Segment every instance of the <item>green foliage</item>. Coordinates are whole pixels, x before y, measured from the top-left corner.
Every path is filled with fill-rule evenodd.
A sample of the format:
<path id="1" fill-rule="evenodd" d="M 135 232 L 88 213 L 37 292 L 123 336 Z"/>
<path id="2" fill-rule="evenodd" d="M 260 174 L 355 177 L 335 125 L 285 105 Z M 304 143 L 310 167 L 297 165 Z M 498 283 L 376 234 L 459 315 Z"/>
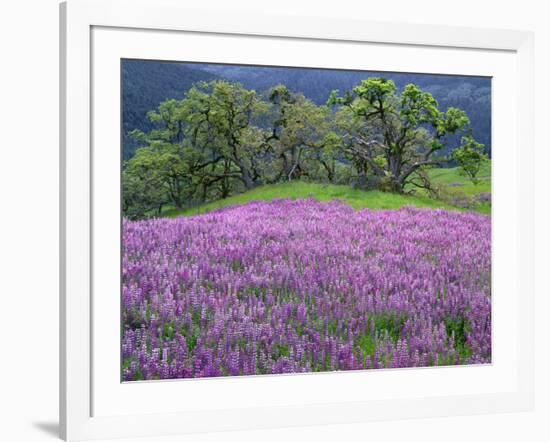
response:
<path id="1" fill-rule="evenodd" d="M 149 112 L 148 116 L 151 121 L 158 124 L 158 128 L 152 130 L 147 134 L 137 131 L 131 133 L 144 147 L 139 149 L 134 157 L 127 162 L 123 176 L 123 195 L 125 214 L 131 218 L 155 215 L 167 202 L 178 209 L 196 200 L 223 198 L 234 192 L 253 187 L 255 181 L 259 176 L 255 169 L 254 161 L 262 141 L 257 131 L 251 124 L 252 119 L 266 111 L 268 107 L 266 103 L 262 102 L 254 91 L 249 91 L 236 84 L 220 81 L 208 83 L 199 82 L 189 90 L 183 100 L 168 100 L 160 104 L 156 110 Z"/>
<path id="2" fill-rule="evenodd" d="M 459 165 L 459 169 L 460 173 L 468 177 L 474 185 L 480 184 L 479 183 L 478 175 L 482 168 L 483 164 L 488 161 L 488 157 L 484 152 L 484 145 L 477 142 L 470 135 L 462 138 L 461 146 L 453 152 L 453 158 Z"/>
<path id="3" fill-rule="evenodd" d="M 276 342 L 273 346 L 273 351 L 272 356 L 274 360 L 276 360 L 282 357 L 289 357 L 290 353 L 290 349 L 287 345 L 283 345 Z"/>
<path id="4" fill-rule="evenodd" d="M 361 352 L 359 352 L 363 357 L 365 361 L 367 356 L 374 357 L 376 350 L 376 342 L 374 338 L 371 334 L 367 332 L 360 336 L 356 340 L 356 348 Z"/>
<path id="5" fill-rule="evenodd" d="M 422 91 L 419 87 L 413 84 L 408 84 L 404 89 L 401 95 L 400 116 L 412 127 L 417 127 L 422 124 L 431 124 L 435 121 L 441 120 L 441 113 L 438 108 L 438 103 L 430 93 Z"/>
<path id="6" fill-rule="evenodd" d="M 366 114 L 372 107 L 377 106 L 382 109 L 388 102 L 388 99 L 396 94 L 397 88 L 394 82 L 385 78 L 372 77 L 366 80 L 364 80 L 357 86 L 353 88 L 353 92 L 362 99 L 356 105 L 356 109 L 362 114 Z"/>
<path id="7" fill-rule="evenodd" d="M 193 325 L 190 329 L 183 325 L 180 330 L 180 334 L 185 338 L 187 345 L 189 353 L 192 354 L 197 345 L 198 339 L 200 335 L 200 325 L 194 317 Z"/>
<path id="8" fill-rule="evenodd" d="M 175 338 L 175 327 L 174 323 L 166 323 L 164 326 L 163 340 L 167 342 L 172 342 Z"/>
<path id="9" fill-rule="evenodd" d="M 436 156 L 446 145 L 447 137 L 468 127 L 469 120 L 465 112 L 457 108 L 451 107 L 445 112 L 441 111 L 437 102 L 431 93 L 421 90 L 417 85 L 407 84 L 400 95 L 394 82 L 388 79 L 374 77 L 363 81 L 340 99 L 334 91 L 327 102 L 331 105 L 337 105 L 350 109 L 353 123 L 349 124 L 349 117 L 337 118 L 337 121 L 345 123 L 338 127 L 346 141 L 345 150 L 349 159 L 354 163 L 359 173 L 365 174 L 369 169 L 378 180 L 378 185 L 390 191 L 403 192 L 407 184 L 414 183 L 412 177 L 420 168 L 443 162 L 444 158 Z M 348 111 L 344 111 L 344 115 L 348 115 Z"/>
<path id="10" fill-rule="evenodd" d="M 126 216 L 130 218 L 141 218 L 151 211 L 155 211 L 159 213 L 168 200 L 168 196 L 164 184 L 164 179 L 161 172 L 162 168 L 159 156 L 149 148 L 142 148 L 137 151 L 136 154 L 124 170 L 122 175 L 123 197 L 123 209 Z"/>
<path id="11" fill-rule="evenodd" d="M 385 78 L 373 77 L 362 81 L 341 97 L 335 91 L 330 95 L 327 106 L 321 106 L 281 84 L 270 89 L 265 97 L 236 83 L 221 80 L 194 83 L 181 100 L 168 99 L 147 114 L 153 128 L 146 133 L 136 129 L 130 133 L 141 146 L 133 157 L 123 165 L 123 210 L 126 217 L 134 219 L 173 213 L 187 213 L 193 207 L 219 207 L 254 194 L 256 188 L 263 192 L 275 183 L 296 182 L 344 184 L 358 189 L 368 190 L 372 189 L 402 193 L 419 182 L 415 179 L 422 173 L 426 183 L 430 178 L 424 169 L 445 159 L 440 156 L 434 158 L 447 144 L 448 136 L 464 129 L 470 123 L 465 111 L 452 107 L 443 112 L 432 94 L 411 83 L 400 92 L 393 81 Z M 453 157 L 473 181 L 477 180 L 483 155 L 483 146 L 468 135 Z M 376 192 L 369 195 L 371 202 L 352 202 L 359 207 L 391 207 L 406 204 L 407 198 L 383 197 Z M 421 196 L 416 198 L 416 204 L 423 206 L 441 205 Z"/>
<path id="12" fill-rule="evenodd" d="M 395 343 L 400 338 L 401 334 L 401 330 L 407 319 L 406 315 L 402 315 L 393 313 L 385 313 L 383 314 L 378 314 L 373 317 L 369 318 L 369 322 L 372 322 L 377 335 L 381 336 L 388 335 Z"/>
<path id="13" fill-rule="evenodd" d="M 124 60 L 122 64 L 123 120 L 124 137 L 123 142 L 125 161 L 132 157 L 135 149 L 140 146 L 126 134 L 136 127 L 147 133 L 156 125 L 146 119 L 146 113 L 168 98 L 181 100 L 188 89 L 198 81 L 209 81 L 223 78 L 229 81 L 241 83 L 245 88 L 256 91 L 260 94 L 281 83 L 292 91 L 298 91 L 318 105 L 325 104 L 331 90 L 350 91 L 365 78 L 381 75 L 373 72 L 349 71 L 303 68 L 280 68 L 253 66 L 210 65 L 133 60 Z M 403 73 L 384 73 L 385 78 L 393 80 L 400 91 L 410 82 L 432 94 L 437 100 L 442 111 L 452 106 L 462 109 L 470 116 L 472 133 L 477 140 L 485 144 L 488 154 L 491 149 L 491 93 L 490 80 L 486 78 Z M 448 146 L 454 147 L 460 143 L 460 137 L 452 136 Z M 449 156 L 450 152 L 445 149 L 444 154 Z"/>
<path id="14" fill-rule="evenodd" d="M 340 139 L 331 129 L 330 113 L 328 107 L 316 105 L 301 94 L 292 93 L 283 85 L 277 85 L 269 91 L 269 99 L 272 105 L 271 112 L 271 129 L 267 131 L 266 144 L 272 155 L 267 176 L 265 182 L 290 181 L 306 177 L 311 179 L 335 181 L 336 177 L 337 149 Z"/>
<path id="15" fill-rule="evenodd" d="M 445 135 L 451 132 L 451 134 L 463 129 L 470 124 L 470 121 L 466 114 L 463 110 L 457 108 L 451 107 L 437 120 L 435 126 L 437 129 L 437 135 L 440 137 Z"/>
<path id="16" fill-rule="evenodd" d="M 448 316 L 445 319 L 446 330 L 448 337 L 453 339 L 455 348 L 462 360 L 468 359 L 472 355 L 472 351 L 467 342 L 468 335 L 471 331 L 471 327 L 467 321 L 463 316 L 453 317 Z"/>

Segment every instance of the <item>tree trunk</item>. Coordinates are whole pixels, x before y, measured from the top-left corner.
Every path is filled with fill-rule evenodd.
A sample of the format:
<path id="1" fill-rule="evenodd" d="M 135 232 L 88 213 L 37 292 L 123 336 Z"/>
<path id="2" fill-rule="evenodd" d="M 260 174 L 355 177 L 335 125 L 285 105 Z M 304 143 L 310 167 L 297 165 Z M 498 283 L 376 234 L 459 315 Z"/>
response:
<path id="1" fill-rule="evenodd" d="M 397 193 L 403 193 L 404 191 L 404 185 L 403 181 L 400 177 L 392 176 L 391 183 L 391 191 Z"/>

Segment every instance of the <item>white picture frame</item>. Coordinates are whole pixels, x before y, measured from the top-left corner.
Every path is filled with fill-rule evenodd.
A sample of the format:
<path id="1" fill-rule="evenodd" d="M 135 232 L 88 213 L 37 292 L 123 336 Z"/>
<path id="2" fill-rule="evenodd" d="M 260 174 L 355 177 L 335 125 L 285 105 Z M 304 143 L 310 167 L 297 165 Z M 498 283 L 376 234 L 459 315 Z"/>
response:
<path id="1" fill-rule="evenodd" d="M 533 151 L 533 36 L 531 32 L 457 28 L 442 26 L 367 22 L 352 20 L 331 20 L 309 17 L 280 17 L 269 15 L 245 15 L 222 11 L 193 10 L 174 0 L 70 0 L 60 5 L 61 34 L 60 221 L 60 420 L 61 436 L 67 440 L 146 436 L 213 431 L 360 422 L 374 420 L 529 410 L 533 405 L 533 296 Z M 490 389 L 431 396 L 412 391 L 404 397 L 373 399 L 339 395 L 329 391 L 325 401 L 316 400 L 313 396 L 295 400 L 291 403 L 225 404 L 219 407 L 178 409 L 138 410 L 104 394 L 102 401 L 120 404 L 117 409 L 94 410 L 100 402 L 93 394 L 101 389 L 102 378 L 95 373 L 94 348 L 102 342 L 92 330 L 102 314 L 94 309 L 93 253 L 98 250 L 94 245 L 92 224 L 101 210 L 92 210 L 94 195 L 101 191 L 92 178 L 103 168 L 100 156 L 93 159 L 94 127 L 94 104 L 101 106 L 94 96 L 92 58 L 95 50 L 105 48 L 92 34 L 98 29 L 117 29 L 138 34 L 152 31 L 224 37 L 285 39 L 298 45 L 302 42 L 406 47 L 410 51 L 483 51 L 512 57 L 516 68 L 507 80 L 513 82 L 514 97 L 508 97 L 512 105 L 511 117 L 515 135 L 510 142 L 514 153 L 508 163 L 500 163 L 513 177 L 505 189 L 513 194 L 513 223 L 506 227 L 513 236 L 510 247 L 510 271 L 514 276 L 514 284 L 501 290 L 501 296 L 510 296 L 509 303 L 515 307 L 507 313 L 513 317 L 514 356 L 506 363 L 510 373 L 506 384 Z M 190 395 L 211 397 L 215 391 L 229 393 L 235 385 L 252 395 L 256 388 L 268 388 L 253 380 L 227 379 L 220 383 L 215 380 L 195 384 Z M 321 374 L 324 384 L 347 385 L 351 382 L 362 382 L 362 374 L 351 374 L 346 378 L 337 373 Z M 287 388 L 309 383 L 316 388 L 310 377 L 286 376 Z M 482 366 L 464 373 L 465 379 L 483 382 Z M 165 395 L 167 390 L 150 386 L 144 394 Z M 400 375 L 396 371 L 384 370 L 385 383 Z M 118 377 L 120 360 L 114 359 L 111 364 Z M 175 381 L 171 388 L 181 388 L 186 383 Z M 127 387 L 120 395 L 128 395 L 126 403 L 131 402 Z M 427 369 L 428 376 L 436 376 L 436 370 Z M 455 370 L 453 376 L 463 376 Z"/>

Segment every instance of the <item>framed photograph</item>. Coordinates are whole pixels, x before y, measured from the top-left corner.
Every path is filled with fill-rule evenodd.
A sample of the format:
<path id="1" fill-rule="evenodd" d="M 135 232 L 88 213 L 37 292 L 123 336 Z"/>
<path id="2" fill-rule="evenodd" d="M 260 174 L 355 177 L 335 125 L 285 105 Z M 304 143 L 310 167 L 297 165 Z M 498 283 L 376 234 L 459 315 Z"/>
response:
<path id="1" fill-rule="evenodd" d="M 71 0 L 61 5 L 61 179 L 60 416 L 62 437 L 67 440 L 159 435 L 527 410 L 533 405 L 533 36 L 526 32 L 295 17 L 258 16 L 187 8 L 176 1 Z"/>

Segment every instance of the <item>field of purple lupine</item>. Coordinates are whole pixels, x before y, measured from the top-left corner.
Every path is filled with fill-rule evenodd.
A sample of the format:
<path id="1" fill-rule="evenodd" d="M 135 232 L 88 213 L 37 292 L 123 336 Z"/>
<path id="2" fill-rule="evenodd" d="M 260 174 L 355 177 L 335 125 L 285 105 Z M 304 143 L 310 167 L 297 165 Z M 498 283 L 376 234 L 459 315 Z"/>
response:
<path id="1" fill-rule="evenodd" d="M 320 203 L 313 200 L 278 200 L 271 202 L 254 202 L 198 216 L 123 222 L 122 315 L 122 379 L 128 382 L 134 380 L 246 375 L 487 363 L 491 362 L 491 222 L 489 216 L 432 209 L 356 210 L 341 202 Z"/>

